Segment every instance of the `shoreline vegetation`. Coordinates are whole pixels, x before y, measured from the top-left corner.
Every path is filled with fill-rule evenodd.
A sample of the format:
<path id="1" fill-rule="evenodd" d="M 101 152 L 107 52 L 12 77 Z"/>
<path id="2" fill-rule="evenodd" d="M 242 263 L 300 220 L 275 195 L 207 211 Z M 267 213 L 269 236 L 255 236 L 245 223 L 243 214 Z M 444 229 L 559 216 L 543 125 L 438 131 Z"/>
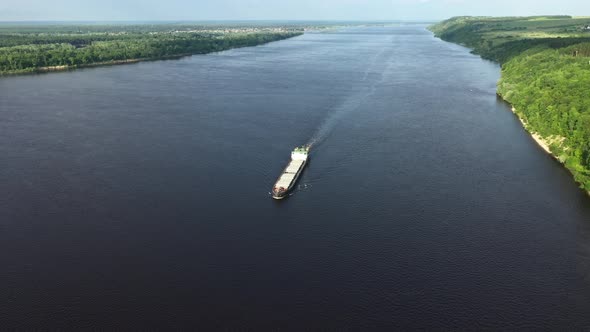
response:
<path id="1" fill-rule="evenodd" d="M 177 58 L 185 56 L 223 51 L 234 48 L 254 46 L 302 35 L 307 27 L 299 25 L 275 25 L 263 24 L 259 25 L 247 24 L 240 25 L 150 24 L 131 24 L 109 25 L 87 24 L 15 24 L 0 24 L 0 76 L 40 73 L 69 70 L 81 68 L 123 64 Z"/>
<path id="2" fill-rule="evenodd" d="M 0 23 L 0 76 L 42 73 L 71 70 L 75 69 L 179 58 L 186 56 L 216 52 L 243 47 L 255 46 L 298 36 L 308 32 L 325 31 L 350 26 L 364 25 L 379 26 L 391 24 L 387 22 L 351 22 L 343 21 L 325 22 L 303 21 L 297 22 L 247 21 L 241 22 L 217 21 L 187 23 L 128 23 L 106 24 L 88 22 L 84 23 L 71 23 L 49 22 L 45 23 L 23 22 Z"/>
<path id="3" fill-rule="evenodd" d="M 41 74 L 46 73 L 67 71 L 86 68 L 90 68 L 121 65 L 143 62 L 165 60 L 169 60 L 178 59 L 194 55 L 198 55 L 195 53 L 186 53 L 184 54 L 170 55 L 151 58 L 141 58 L 133 59 L 115 60 L 76 65 L 64 65 L 52 66 L 33 68 L 25 70 L 12 72 L 7 72 L 0 74 L 0 77 L 5 76 L 12 76 L 32 74 Z M 198 53 L 199 54 L 205 54 L 219 51 L 210 51 L 212 52 Z M 232 47 L 236 49 L 240 47 Z"/>
<path id="4" fill-rule="evenodd" d="M 571 172 L 575 180 L 586 193 L 590 196 L 590 96 L 587 90 L 590 85 L 590 17 L 552 16 L 529 17 L 455 17 L 430 26 L 429 28 L 438 38 L 471 48 L 473 53 L 501 64 L 501 77 L 497 85 L 497 95 L 510 104 L 512 111 L 539 146 L 561 163 Z"/>

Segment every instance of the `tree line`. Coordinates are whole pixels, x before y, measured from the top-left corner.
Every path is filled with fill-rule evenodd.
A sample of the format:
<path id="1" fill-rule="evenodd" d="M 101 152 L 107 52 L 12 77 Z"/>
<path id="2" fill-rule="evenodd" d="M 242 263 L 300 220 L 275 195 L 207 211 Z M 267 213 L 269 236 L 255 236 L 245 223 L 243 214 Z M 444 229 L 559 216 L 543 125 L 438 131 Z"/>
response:
<path id="1" fill-rule="evenodd" d="M 94 64 L 133 59 L 154 59 L 181 55 L 205 53 L 226 50 L 231 48 L 257 45 L 300 35 L 301 31 L 262 31 L 258 32 L 201 33 L 195 32 L 166 33 L 159 32 L 155 33 L 83 34 L 22 34 L 8 33 L 4 35 L 0 34 L 0 74 L 9 74 L 29 72 L 33 72 L 45 67 L 64 66 L 76 67 Z"/>
<path id="2" fill-rule="evenodd" d="M 498 94 L 514 106 L 519 117 L 526 122 L 528 130 L 539 134 L 551 142 L 551 150 L 566 166 L 585 190 L 590 191 L 590 95 L 587 90 L 590 85 L 590 36 L 586 36 L 583 30 L 589 23 L 590 19 L 556 18 L 535 19 L 525 18 L 496 19 L 463 17 L 449 20 L 431 27 L 435 34 L 445 40 L 464 44 L 483 57 L 497 61 L 502 64 L 502 74 L 498 86 Z M 505 32 L 507 26 L 519 28 Z M 565 30 L 575 32 L 563 35 Z"/>

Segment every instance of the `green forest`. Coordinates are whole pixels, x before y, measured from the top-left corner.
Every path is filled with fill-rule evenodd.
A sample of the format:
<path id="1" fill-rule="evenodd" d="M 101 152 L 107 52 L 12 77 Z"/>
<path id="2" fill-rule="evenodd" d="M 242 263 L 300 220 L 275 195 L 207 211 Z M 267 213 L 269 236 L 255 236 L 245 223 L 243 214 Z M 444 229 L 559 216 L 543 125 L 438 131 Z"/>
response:
<path id="1" fill-rule="evenodd" d="M 516 113 L 526 124 L 527 131 L 541 135 L 549 144 L 552 152 L 572 173 L 583 189 L 590 192 L 590 18 L 578 18 L 566 16 L 544 16 L 542 17 L 517 17 L 501 18 L 479 17 L 456 17 L 431 26 L 430 30 L 439 38 L 472 48 L 473 52 L 485 58 L 500 62 L 502 69 L 502 74 L 497 91 L 500 96 L 514 106 Z"/>
<path id="2" fill-rule="evenodd" d="M 299 35 L 303 33 L 300 27 L 262 26 L 204 26 L 164 24 L 156 25 L 33 25 L 14 25 L 2 24 L 0 28 L 0 75 L 47 71 L 54 69 L 74 68 L 94 65 L 115 63 L 134 60 L 158 59 L 226 50 L 232 48 L 258 45 Z"/>

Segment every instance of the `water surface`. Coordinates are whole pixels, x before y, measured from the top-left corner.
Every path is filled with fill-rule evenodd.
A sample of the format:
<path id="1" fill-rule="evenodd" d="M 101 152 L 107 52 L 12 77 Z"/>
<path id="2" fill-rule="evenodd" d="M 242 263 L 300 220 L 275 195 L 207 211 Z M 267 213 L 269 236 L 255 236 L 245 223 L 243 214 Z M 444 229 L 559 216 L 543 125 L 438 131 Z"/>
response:
<path id="1" fill-rule="evenodd" d="M 313 33 L 266 45 L 180 59 L 30 76 L 2 78 L 0 82 L 0 250 L 0 319 L 7 328 L 109 328 L 304 329 L 432 328 L 449 329 L 506 328 L 590 328 L 590 201 L 577 187 L 570 174 L 535 145 L 506 106 L 494 96 L 500 67 L 469 53 L 468 49 L 436 39 L 422 25 L 352 28 L 330 33 Z M 269 190 L 288 160 L 292 147 L 314 141 L 310 162 L 291 198 L 278 202 L 270 199 Z"/>

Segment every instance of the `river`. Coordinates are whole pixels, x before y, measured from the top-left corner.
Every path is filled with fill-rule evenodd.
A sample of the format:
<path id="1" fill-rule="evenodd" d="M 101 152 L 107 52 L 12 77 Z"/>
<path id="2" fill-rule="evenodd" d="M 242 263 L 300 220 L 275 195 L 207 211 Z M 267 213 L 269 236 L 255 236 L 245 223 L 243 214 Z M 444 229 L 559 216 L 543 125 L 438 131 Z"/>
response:
<path id="1" fill-rule="evenodd" d="M 170 60 L 29 76 L 0 78 L 0 260 L 0 320 L 5 328 L 36 329 L 171 329 L 175 328 L 281 330 L 326 329 L 541 329 L 590 328 L 590 199 L 579 189 L 568 172 L 536 145 L 507 106 L 494 95 L 500 67 L 469 53 L 466 48 L 436 39 L 421 24 L 384 27 L 356 27 L 305 35 L 265 45 Z M 292 196 L 275 202 L 268 193 L 295 146 L 314 141 L 311 158 Z"/>

